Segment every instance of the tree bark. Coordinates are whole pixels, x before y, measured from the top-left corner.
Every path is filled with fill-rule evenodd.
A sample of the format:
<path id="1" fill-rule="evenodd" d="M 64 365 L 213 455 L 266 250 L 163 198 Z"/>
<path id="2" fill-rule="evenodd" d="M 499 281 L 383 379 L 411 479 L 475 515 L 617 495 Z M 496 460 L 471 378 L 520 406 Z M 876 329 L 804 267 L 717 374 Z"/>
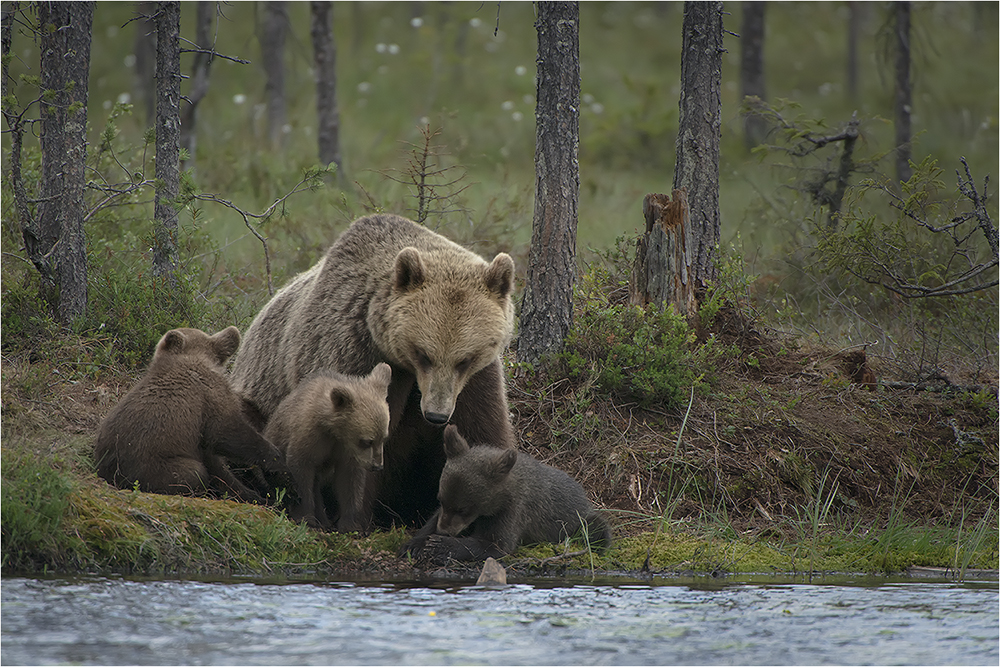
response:
<path id="1" fill-rule="evenodd" d="M 685 1 L 684 9 L 679 126 L 676 142 L 676 157 L 673 190 L 685 189 L 690 211 L 690 228 L 688 234 L 691 244 L 687 250 L 691 263 L 691 275 L 696 291 L 700 293 L 715 276 L 714 251 L 720 240 L 719 185 L 719 163 L 721 132 L 721 73 L 723 46 L 722 1 L 715 0 L 705 2 Z"/>
<path id="2" fill-rule="evenodd" d="M 196 161 L 197 135 L 196 129 L 197 119 L 197 107 L 208 91 L 210 69 L 213 59 L 214 44 L 211 35 L 212 21 L 217 3 L 206 0 L 198 0 L 197 8 L 195 48 L 199 51 L 194 54 L 190 89 L 187 96 L 187 105 L 183 108 L 180 126 L 180 145 L 187 153 L 187 159 L 181 162 L 180 169 L 194 168 Z"/>
<path id="3" fill-rule="evenodd" d="M 311 13 L 311 35 L 314 52 L 317 107 L 319 159 L 322 165 L 336 164 L 338 179 L 343 181 L 339 136 L 339 116 L 336 93 L 336 47 L 331 26 L 332 2 L 315 0 L 310 3 Z"/>
<path id="4" fill-rule="evenodd" d="M 42 175 L 36 234 L 25 234 L 29 257 L 39 267 L 49 291 L 48 298 L 58 322 L 68 323 L 85 312 L 87 303 L 87 268 L 86 241 L 83 226 L 85 211 L 84 203 L 89 59 L 94 2 L 55 3 L 39 2 L 38 8 L 41 31 L 41 73 L 42 77 L 41 122 Z"/>
<path id="5" fill-rule="evenodd" d="M 647 194 L 644 199 L 643 210 L 646 225 L 645 233 L 638 241 L 637 254 L 630 281 L 630 303 L 643 306 L 654 303 L 661 307 L 672 303 L 679 313 L 694 313 L 696 309 L 694 284 L 690 274 L 691 263 L 689 249 L 690 213 L 685 190 L 674 190 L 672 201 L 669 196 L 661 194 Z"/>
<path id="6" fill-rule="evenodd" d="M 576 233 L 579 190 L 579 166 L 578 162 L 580 73 L 579 64 L 579 6 L 577 2 L 539 2 L 535 26 L 538 40 L 537 65 L 536 144 L 536 188 L 532 236 L 520 320 L 520 329 L 517 353 L 520 361 L 535 363 L 545 354 L 559 350 L 572 324 Z"/>
<path id="7" fill-rule="evenodd" d="M 895 3 L 895 23 L 896 45 L 895 71 L 896 75 L 895 96 L 896 155 L 897 177 L 900 182 L 908 181 L 912 174 L 909 163 L 911 155 L 911 104 L 912 92 L 910 78 L 910 33 L 911 3 L 906 1 Z"/>
<path id="8" fill-rule="evenodd" d="M 179 42 L 180 26 L 180 2 L 157 2 L 155 22 L 157 35 L 156 85 L 156 156 L 155 175 L 157 184 L 154 202 L 154 240 L 152 273 L 156 277 L 166 278 L 171 287 L 176 286 L 176 273 L 178 262 L 178 212 L 173 206 L 179 194 L 180 74 Z"/>
<path id="9" fill-rule="evenodd" d="M 286 110 L 284 64 L 284 52 L 286 31 L 288 26 L 287 8 L 284 2 L 267 1 L 263 3 L 263 21 L 260 40 L 262 52 L 262 59 L 266 77 L 265 94 L 267 109 L 268 138 L 273 149 L 280 149 L 284 143 L 284 126 L 286 122 Z"/>
<path id="10" fill-rule="evenodd" d="M 741 51 L 741 97 L 754 96 L 763 101 L 766 97 L 763 58 L 765 31 L 765 2 L 757 1 L 745 2 L 741 3 L 743 11 L 743 20 L 740 37 Z M 768 128 L 766 119 L 758 114 L 746 114 L 744 118 L 744 137 L 748 151 L 764 141 Z"/>

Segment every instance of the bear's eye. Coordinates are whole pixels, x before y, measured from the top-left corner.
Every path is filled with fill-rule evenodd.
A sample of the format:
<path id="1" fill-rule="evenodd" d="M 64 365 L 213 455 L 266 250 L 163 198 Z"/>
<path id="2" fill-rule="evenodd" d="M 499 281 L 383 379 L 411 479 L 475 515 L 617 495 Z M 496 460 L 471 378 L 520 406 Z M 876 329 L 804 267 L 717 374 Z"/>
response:
<path id="1" fill-rule="evenodd" d="M 466 372 L 471 366 L 473 362 L 473 357 L 469 357 L 464 359 L 456 365 L 456 370 L 461 373 Z"/>
<path id="2" fill-rule="evenodd" d="M 420 368 L 425 370 L 431 368 L 433 364 L 432 360 L 421 350 L 417 349 L 413 352 L 417 363 Z"/>
<path id="3" fill-rule="evenodd" d="M 368 449 L 372 448 L 374 444 L 374 440 L 363 439 L 359 441 L 359 448 L 364 449 Z"/>

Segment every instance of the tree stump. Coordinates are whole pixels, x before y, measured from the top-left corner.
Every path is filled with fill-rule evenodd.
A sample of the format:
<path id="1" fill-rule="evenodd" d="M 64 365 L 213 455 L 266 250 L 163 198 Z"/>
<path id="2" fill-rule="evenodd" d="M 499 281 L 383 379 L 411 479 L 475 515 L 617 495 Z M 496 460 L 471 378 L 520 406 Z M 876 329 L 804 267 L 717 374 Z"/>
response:
<path id="1" fill-rule="evenodd" d="M 632 304 L 645 306 L 652 303 L 662 307 L 672 303 L 680 314 L 688 318 L 697 312 L 694 283 L 692 275 L 689 232 L 690 218 L 686 188 L 673 190 L 673 200 L 668 194 L 646 194 L 642 208 L 646 223 L 644 235 L 638 240 L 636 257 L 630 280 L 630 300 Z"/>

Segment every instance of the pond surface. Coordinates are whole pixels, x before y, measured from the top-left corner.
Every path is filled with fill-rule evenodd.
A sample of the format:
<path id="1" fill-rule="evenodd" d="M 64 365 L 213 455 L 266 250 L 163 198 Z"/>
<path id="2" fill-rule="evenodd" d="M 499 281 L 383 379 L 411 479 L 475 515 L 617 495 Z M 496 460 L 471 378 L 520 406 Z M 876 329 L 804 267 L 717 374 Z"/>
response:
<path id="1" fill-rule="evenodd" d="M 47 579 L 5 578 L 0 586 L 0 663 L 5 664 L 408 664 L 942 664 L 997 665 L 1000 660 L 1000 612 L 997 581 L 956 583 L 944 581 L 866 585 L 697 581 L 658 583 L 538 581 L 492 589 L 461 584 L 211 581 L 99 578 Z"/>

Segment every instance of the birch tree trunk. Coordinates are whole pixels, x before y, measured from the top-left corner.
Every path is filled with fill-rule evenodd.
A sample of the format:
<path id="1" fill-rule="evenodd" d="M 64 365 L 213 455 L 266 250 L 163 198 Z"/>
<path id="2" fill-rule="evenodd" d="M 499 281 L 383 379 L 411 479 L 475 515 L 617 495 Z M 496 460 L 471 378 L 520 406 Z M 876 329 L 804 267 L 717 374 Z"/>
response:
<path id="1" fill-rule="evenodd" d="M 536 27 L 538 39 L 537 62 L 536 145 L 535 159 L 536 187 L 532 237 L 520 318 L 520 329 L 517 352 L 519 360 L 534 364 L 543 354 L 559 350 L 572 322 L 579 174 L 578 162 L 580 73 L 579 64 L 579 6 L 577 2 L 538 2 Z"/>

